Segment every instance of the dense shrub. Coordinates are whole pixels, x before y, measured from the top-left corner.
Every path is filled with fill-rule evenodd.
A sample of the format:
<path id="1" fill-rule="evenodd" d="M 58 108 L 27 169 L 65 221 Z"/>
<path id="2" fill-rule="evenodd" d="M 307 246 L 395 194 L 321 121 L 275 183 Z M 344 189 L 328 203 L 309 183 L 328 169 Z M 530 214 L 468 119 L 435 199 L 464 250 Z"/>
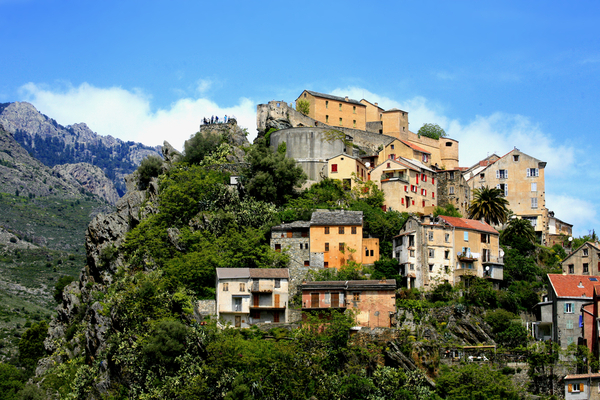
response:
<path id="1" fill-rule="evenodd" d="M 139 189 L 142 190 L 146 189 L 150 181 L 154 177 L 158 177 L 162 170 L 163 161 L 161 157 L 157 156 L 150 156 L 143 159 L 140 165 L 137 170 L 138 175 Z"/>

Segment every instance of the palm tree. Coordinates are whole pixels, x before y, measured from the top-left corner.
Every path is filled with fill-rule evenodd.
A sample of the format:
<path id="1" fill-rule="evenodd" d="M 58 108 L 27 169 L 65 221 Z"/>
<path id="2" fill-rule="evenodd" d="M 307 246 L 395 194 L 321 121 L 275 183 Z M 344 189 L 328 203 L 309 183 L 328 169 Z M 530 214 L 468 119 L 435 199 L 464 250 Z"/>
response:
<path id="1" fill-rule="evenodd" d="M 478 220 L 483 218 L 489 225 L 498 225 L 506 223 L 509 211 L 507 207 L 509 203 L 503 196 L 503 191 L 497 188 L 490 188 L 486 186 L 475 190 L 474 191 L 474 197 L 468 209 L 469 218 Z"/>
<path id="2" fill-rule="evenodd" d="M 509 222 L 506 228 L 502 232 L 500 236 L 501 242 L 507 243 L 513 238 L 518 237 L 526 240 L 531 243 L 536 243 L 537 239 L 535 231 L 529 220 L 513 217 Z"/>

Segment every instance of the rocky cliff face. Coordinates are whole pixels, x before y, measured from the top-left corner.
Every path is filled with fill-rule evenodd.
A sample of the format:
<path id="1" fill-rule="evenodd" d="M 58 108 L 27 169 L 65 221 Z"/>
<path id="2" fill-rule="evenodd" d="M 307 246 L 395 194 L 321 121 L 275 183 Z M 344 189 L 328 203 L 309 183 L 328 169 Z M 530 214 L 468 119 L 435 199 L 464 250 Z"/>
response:
<path id="1" fill-rule="evenodd" d="M 112 181 L 108 179 L 102 170 L 98 167 L 85 163 L 79 163 L 75 164 L 67 164 L 54 166 L 52 169 L 53 173 L 58 177 L 66 179 L 75 185 L 79 184 L 87 190 L 105 200 L 112 205 L 116 204 L 119 198 L 118 193 Z"/>
<path id="2" fill-rule="evenodd" d="M 31 104 L 24 102 L 0 104 L 0 122 L 8 132 L 12 133 L 16 141 L 21 145 L 33 156 L 49 167 L 62 164 L 72 164 L 84 162 L 92 164 L 100 168 L 112 181 L 120 196 L 125 192 L 124 176 L 133 172 L 140 163 L 142 159 L 150 155 L 160 155 L 160 148 L 145 146 L 139 143 L 129 142 L 124 142 L 111 136 L 101 136 L 93 132 L 85 123 L 63 126 L 59 124 L 54 120 L 42 114 Z"/>

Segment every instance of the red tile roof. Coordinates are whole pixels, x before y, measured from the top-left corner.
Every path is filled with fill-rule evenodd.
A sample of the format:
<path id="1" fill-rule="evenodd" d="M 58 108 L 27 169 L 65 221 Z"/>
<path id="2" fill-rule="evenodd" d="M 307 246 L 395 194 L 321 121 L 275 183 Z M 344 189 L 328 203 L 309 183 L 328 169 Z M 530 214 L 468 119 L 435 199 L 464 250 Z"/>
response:
<path id="1" fill-rule="evenodd" d="M 424 149 L 409 142 L 408 141 L 400 140 L 403 143 L 415 150 L 423 153 L 430 154 L 431 154 L 430 152 Z"/>
<path id="2" fill-rule="evenodd" d="M 443 220 L 450 225 L 458 228 L 467 229 L 497 234 L 499 233 L 493 227 L 486 223 L 481 221 L 463 218 L 444 216 L 439 215 L 439 218 Z"/>
<path id="3" fill-rule="evenodd" d="M 567 297 L 576 298 L 583 297 L 592 298 L 593 294 L 594 286 L 600 284 L 600 277 L 585 275 L 574 275 L 552 274 L 548 274 L 549 281 L 554 291 L 558 297 Z M 589 279 L 596 279 L 596 281 L 592 281 Z"/>

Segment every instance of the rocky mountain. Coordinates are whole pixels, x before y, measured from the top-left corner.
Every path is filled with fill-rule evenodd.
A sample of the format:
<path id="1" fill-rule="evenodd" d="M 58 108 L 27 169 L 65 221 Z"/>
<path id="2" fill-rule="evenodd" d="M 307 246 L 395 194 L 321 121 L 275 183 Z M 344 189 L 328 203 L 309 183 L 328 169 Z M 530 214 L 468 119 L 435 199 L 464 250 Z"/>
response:
<path id="1" fill-rule="evenodd" d="M 13 134 L 15 140 L 34 157 L 47 166 L 52 167 L 62 164 L 88 163 L 100 168 L 113 183 L 119 195 L 123 196 L 125 189 L 124 176 L 133 172 L 144 158 L 150 155 L 160 155 L 160 146 L 152 147 L 130 141 L 126 142 L 109 136 L 102 136 L 95 133 L 84 123 L 65 126 L 60 125 L 53 119 L 41 113 L 32 105 L 26 102 L 0 103 L 0 122 L 5 130 Z"/>
<path id="2" fill-rule="evenodd" d="M 115 205 L 119 198 L 119 195 L 113 183 L 104 173 L 99 167 L 86 163 L 79 163 L 75 164 L 69 164 L 57 165 L 52 168 L 53 173 L 72 182 L 74 185 L 79 184 L 92 193 L 104 199 L 109 203 Z"/>

